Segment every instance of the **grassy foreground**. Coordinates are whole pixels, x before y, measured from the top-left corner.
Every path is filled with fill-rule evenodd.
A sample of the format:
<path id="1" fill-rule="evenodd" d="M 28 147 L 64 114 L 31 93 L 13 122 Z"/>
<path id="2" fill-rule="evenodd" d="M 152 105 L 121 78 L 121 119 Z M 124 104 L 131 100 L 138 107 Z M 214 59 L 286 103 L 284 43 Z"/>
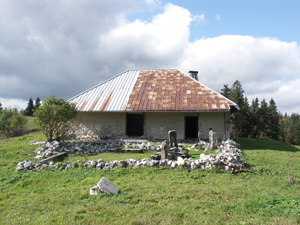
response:
<path id="1" fill-rule="evenodd" d="M 29 141 L 33 140 L 40 141 L 46 139 L 41 133 L 32 133 L 26 136 L 2 140 L 0 142 L 0 224 L 146 224 L 295 224 L 300 223 L 300 172 L 299 163 L 300 151 L 298 147 L 277 141 L 261 141 L 250 139 L 239 139 L 247 168 L 254 170 L 264 169 L 262 174 L 244 173 L 235 175 L 216 169 L 210 171 L 161 168 L 149 168 L 101 170 L 78 168 L 62 171 L 49 168 L 38 171 L 15 171 L 17 163 L 26 159 L 31 161 L 35 156 L 34 151 L 37 146 L 29 145 Z M 99 181 L 103 176 L 111 180 L 118 186 L 120 194 L 116 195 L 101 194 L 97 196 L 89 196 L 89 189 Z M 154 152 L 136 153 L 105 153 L 87 158 L 89 160 L 102 158 L 108 160 L 149 157 Z M 70 155 L 64 161 L 84 160 L 82 156 Z M 290 185 L 289 180 L 293 169 L 296 184 Z M 190 151 L 191 155 L 198 158 L 201 151 L 196 152 Z"/>

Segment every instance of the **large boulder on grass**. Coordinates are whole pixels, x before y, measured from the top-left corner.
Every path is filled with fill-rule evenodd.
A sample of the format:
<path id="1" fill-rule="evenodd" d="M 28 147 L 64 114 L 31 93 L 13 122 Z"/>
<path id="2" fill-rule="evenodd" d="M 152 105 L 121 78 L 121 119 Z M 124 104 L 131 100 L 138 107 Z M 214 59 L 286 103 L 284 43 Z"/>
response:
<path id="1" fill-rule="evenodd" d="M 101 191 L 106 193 L 109 194 L 118 194 L 118 188 L 113 182 L 106 178 L 102 177 L 100 181 L 99 181 L 97 185 Z"/>

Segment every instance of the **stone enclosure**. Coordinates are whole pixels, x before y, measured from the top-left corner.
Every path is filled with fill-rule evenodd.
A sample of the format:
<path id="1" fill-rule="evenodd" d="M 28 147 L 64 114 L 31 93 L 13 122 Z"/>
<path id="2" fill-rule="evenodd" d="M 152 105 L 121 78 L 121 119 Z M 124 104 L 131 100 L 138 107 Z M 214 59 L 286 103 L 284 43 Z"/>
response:
<path id="1" fill-rule="evenodd" d="M 242 151 L 238 148 L 238 144 L 230 139 L 222 142 L 216 149 L 216 154 L 200 154 L 200 158 L 195 160 L 192 158 L 183 158 L 179 156 L 174 160 L 164 159 L 158 160 L 146 158 L 141 160 L 137 159 L 118 160 L 106 162 L 102 159 L 83 162 L 84 161 L 78 161 L 75 163 L 70 163 L 66 162 L 62 163 L 48 162 L 34 162 L 25 160 L 19 163 L 18 164 L 16 170 L 18 171 L 26 169 L 31 170 L 35 169 L 36 170 L 47 167 L 51 167 L 64 170 L 76 167 L 87 167 L 101 170 L 104 169 L 111 169 L 123 167 L 127 167 L 136 168 L 145 166 L 154 167 L 166 166 L 172 168 L 182 167 L 193 170 L 199 168 L 209 170 L 216 166 L 227 171 L 232 168 L 239 169 L 243 167 L 243 163 L 241 159 Z M 38 148 L 36 159 L 40 160 L 53 155 L 66 151 L 70 154 L 85 154 L 89 155 L 96 154 L 101 154 L 101 152 L 117 151 L 124 145 L 130 145 L 137 148 L 142 148 L 146 150 L 162 150 L 162 145 L 154 145 L 146 141 L 134 144 L 125 140 L 110 140 L 104 143 L 104 141 L 76 142 L 73 143 L 65 142 L 60 143 L 55 141 L 51 143 L 47 142 L 42 147 Z M 200 145 L 202 148 L 208 144 L 202 141 L 201 142 L 193 145 L 190 149 L 186 149 L 186 151 L 190 150 Z M 184 150 L 181 146 L 180 142 L 178 145 L 179 150 Z"/>

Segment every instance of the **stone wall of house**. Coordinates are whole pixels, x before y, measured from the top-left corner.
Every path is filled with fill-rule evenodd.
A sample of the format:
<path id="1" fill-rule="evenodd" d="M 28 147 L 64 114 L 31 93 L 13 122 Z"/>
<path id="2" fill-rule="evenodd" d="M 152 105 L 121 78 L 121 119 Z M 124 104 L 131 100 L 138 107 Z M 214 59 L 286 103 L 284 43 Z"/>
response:
<path id="1" fill-rule="evenodd" d="M 226 135 L 226 139 L 230 138 L 230 123 L 229 125 L 230 117 L 230 112 L 226 112 L 225 114 L 225 118 L 224 117 L 224 112 L 202 112 L 204 113 L 199 113 L 198 122 L 198 129 L 201 133 L 201 139 L 209 139 L 209 131 L 211 127 L 214 132 L 215 132 L 215 137 L 217 137 L 223 140 L 225 139 L 225 133 Z M 225 120 L 225 124 L 224 121 L 224 119 Z"/>
<path id="2" fill-rule="evenodd" d="M 77 136 L 89 136 L 99 138 L 103 138 L 126 137 L 126 113 L 100 112 L 102 113 L 90 112 L 85 112 L 83 113 L 79 113 L 76 120 L 73 124 L 72 129 L 72 133 Z M 168 130 L 176 130 L 178 139 L 185 139 L 185 116 L 197 116 L 197 113 L 170 112 L 146 112 L 144 119 L 144 136 L 149 139 L 168 139 Z M 226 139 L 230 137 L 230 124 L 224 122 L 229 121 L 230 113 L 226 111 L 224 119 L 224 112 L 202 112 L 198 114 L 198 129 L 201 133 L 201 140 L 208 140 L 208 135 L 210 127 L 215 133 L 215 137 L 224 140 L 226 135 Z"/>
<path id="3" fill-rule="evenodd" d="M 147 120 L 145 121 L 146 127 L 146 134 L 145 134 L 148 138 L 163 139 L 168 139 L 168 131 L 171 130 L 176 130 L 177 132 L 177 138 L 179 139 L 183 139 L 184 137 L 184 113 L 175 113 L 177 112 L 171 113 L 158 112 L 156 113 L 146 113 L 145 119 Z"/>
<path id="4" fill-rule="evenodd" d="M 79 112 L 75 121 L 73 122 L 71 131 L 74 135 L 79 137 L 82 136 L 89 136 L 99 138 L 107 138 L 122 137 L 126 136 L 126 131 L 125 133 L 126 125 L 126 114 L 124 113 L 102 112 L 104 113 L 88 112 L 83 113 Z"/>

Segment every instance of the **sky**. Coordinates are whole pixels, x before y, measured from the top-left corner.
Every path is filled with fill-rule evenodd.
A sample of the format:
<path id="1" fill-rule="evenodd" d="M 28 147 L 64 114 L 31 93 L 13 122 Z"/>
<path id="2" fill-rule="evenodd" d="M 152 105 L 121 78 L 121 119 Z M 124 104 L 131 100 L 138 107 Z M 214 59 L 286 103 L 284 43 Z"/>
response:
<path id="1" fill-rule="evenodd" d="M 170 0 L 84 0 L 80 1 L 64 0 L 0 0 L 0 101 L 4 107 L 15 107 L 25 110 L 30 96 L 34 101 L 38 97 L 42 100 L 49 96 L 68 99 L 118 74 L 130 69 L 177 69 L 187 74 L 191 70 L 199 71 L 199 81 L 219 93 L 225 84 L 231 86 L 237 79 L 241 82 L 249 103 L 255 98 L 269 102 L 272 97 L 275 101 L 278 109 L 281 113 L 300 113 L 300 32 L 300 0 L 243 0 Z"/>

